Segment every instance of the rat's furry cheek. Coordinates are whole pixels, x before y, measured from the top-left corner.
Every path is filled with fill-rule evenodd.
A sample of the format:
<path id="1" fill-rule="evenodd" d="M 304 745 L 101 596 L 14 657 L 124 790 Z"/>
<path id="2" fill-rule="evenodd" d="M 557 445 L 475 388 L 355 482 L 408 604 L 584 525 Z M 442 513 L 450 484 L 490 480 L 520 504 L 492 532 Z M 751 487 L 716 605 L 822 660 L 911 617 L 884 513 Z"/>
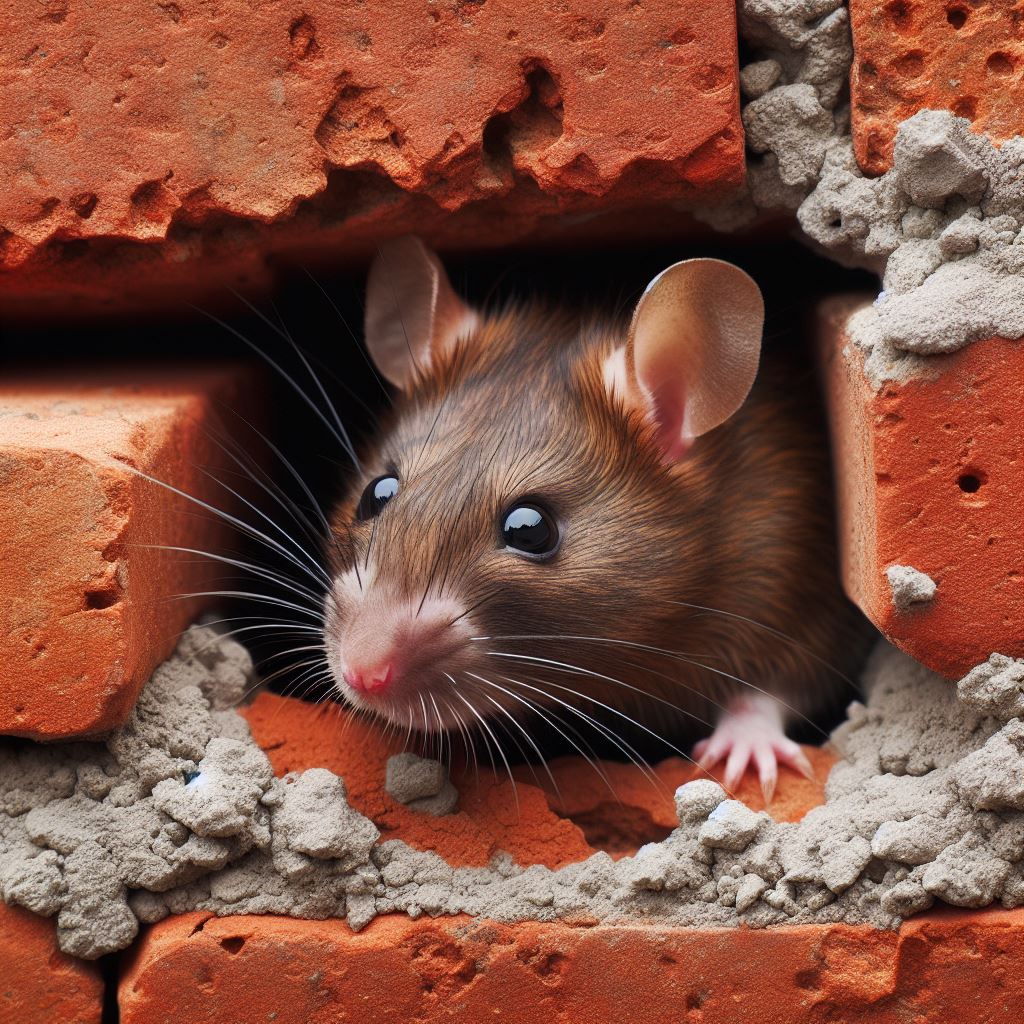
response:
<path id="1" fill-rule="evenodd" d="M 337 574 L 324 598 L 324 612 L 325 630 L 330 640 L 332 634 L 336 634 L 359 599 L 362 587 L 366 581 L 365 574 L 358 573 L 355 568 L 350 568 Z"/>

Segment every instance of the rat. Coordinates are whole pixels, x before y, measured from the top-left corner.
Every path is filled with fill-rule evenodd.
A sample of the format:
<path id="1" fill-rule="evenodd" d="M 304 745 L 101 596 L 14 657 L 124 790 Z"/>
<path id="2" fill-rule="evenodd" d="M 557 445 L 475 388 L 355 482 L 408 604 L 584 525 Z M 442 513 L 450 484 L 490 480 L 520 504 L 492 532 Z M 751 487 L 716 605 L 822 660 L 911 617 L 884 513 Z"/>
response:
<path id="1" fill-rule="evenodd" d="M 855 650 L 859 615 L 842 594 L 837 574 L 826 437 L 784 371 L 759 365 L 765 305 L 756 283 L 738 267 L 716 259 L 690 259 L 670 266 L 649 283 L 627 324 L 534 303 L 513 303 L 492 311 L 475 310 L 455 293 L 436 254 L 408 235 L 382 245 L 368 275 L 364 341 L 376 369 L 396 390 L 395 404 L 361 458 L 363 475 L 332 512 L 332 585 L 325 599 L 325 644 L 334 686 L 347 702 L 410 732 L 480 734 L 498 744 L 498 732 L 531 745 L 531 714 L 574 743 L 591 728 L 633 756 L 629 735 L 704 734 L 692 753 L 703 768 L 722 764 L 728 789 L 751 767 L 770 800 L 781 764 L 811 775 L 809 762 L 786 728 L 835 700 L 842 685 L 830 662 Z"/>

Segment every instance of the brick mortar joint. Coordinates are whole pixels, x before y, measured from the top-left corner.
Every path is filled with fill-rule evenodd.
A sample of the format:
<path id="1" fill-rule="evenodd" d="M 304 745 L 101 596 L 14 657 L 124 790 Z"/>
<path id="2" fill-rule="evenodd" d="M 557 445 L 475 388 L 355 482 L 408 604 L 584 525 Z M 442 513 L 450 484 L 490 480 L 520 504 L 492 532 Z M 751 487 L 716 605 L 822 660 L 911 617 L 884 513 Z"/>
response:
<path id="1" fill-rule="evenodd" d="M 986 136 L 971 131 L 971 122 L 944 110 L 921 110 L 898 126 L 892 168 L 876 178 L 864 176 L 855 159 L 846 86 L 854 55 L 845 0 L 742 0 L 739 9 L 740 32 L 757 57 L 740 71 L 745 103 L 741 112 L 748 139 L 748 181 L 745 193 L 732 202 L 697 214 L 723 230 L 751 222 L 761 211 L 792 210 L 805 234 L 839 262 L 876 271 L 884 278 L 875 303 L 851 316 L 848 336 L 866 355 L 864 370 L 873 387 L 937 372 L 930 356 L 951 353 L 973 342 L 995 336 L 1012 340 L 1024 337 L 1024 194 L 1018 183 L 1024 173 L 1024 137 L 1011 138 L 997 150 Z"/>
<path id="2" fill-rule="evenodd" d="M 517 864 L 505 853 L 480 868 L 458 867 L 396 839 L 381 843 L 375 824 L 349 806 L 344 782 L 326 769 L 313 768 L 278 779 L 233 706 L 252 684 L 252 667 L 244 648 L 206 628 L 193 628 L 148 684 L 127 724 L 102 742 L 42 746 L 12 739 L 0 742 L 0 887 L 5 901 L 56 918 L 62 949 L 89 958 L 130 945 L 141 922 L 195 909 L 224 914 L 273 913 L 309 918 L 343 917 L 357 930 L 379 914 L 462 915 L 495 920 L 641 922 L 688 928 L 842 922 L 891 927 L 939 899 L 959 906 L 1024 905 L 1024 790 L 1017 768 L 1024 743 L 1024 663 L 996 655 L 963 678 L 958 689 L 883 643 L 867 670 L 868 703 L 855 703 L 832 741 L 844 757 L 829 777 L 826 803 L 795 823 L 780 823 L 733 800 L 711 779 L 687 783 L 676 792 L 678 826 L 669 837 L 616 862 L 603 852 L 559 869 Z"/>

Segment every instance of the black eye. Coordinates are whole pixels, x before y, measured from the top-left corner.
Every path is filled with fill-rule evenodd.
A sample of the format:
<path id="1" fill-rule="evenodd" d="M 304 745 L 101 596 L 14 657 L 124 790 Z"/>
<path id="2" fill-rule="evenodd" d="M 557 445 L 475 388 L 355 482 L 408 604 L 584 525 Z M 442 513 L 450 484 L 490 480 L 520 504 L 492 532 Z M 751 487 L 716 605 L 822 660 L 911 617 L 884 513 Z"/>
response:
<path id="1" fill-rule="evenodd" d="M 377 478 L 368 484 L 361 497 L 356 510 L 356 515 L 359 520 L 363 521 L 376 517 L 390 500 L 396 496 L 399 490 L 399 481 L 395 476 L 386 475 Z"/>
<path id="2" fill-rule="evenodd" d="M 503 538 L 507 547 L 529 555 L 540 556 L 552 553 L 558 545 L 558 531 L 554 519 L 548 511 L 538 504 L 525 503 L 514 507 L 506 513 L 502 527 Z"/>

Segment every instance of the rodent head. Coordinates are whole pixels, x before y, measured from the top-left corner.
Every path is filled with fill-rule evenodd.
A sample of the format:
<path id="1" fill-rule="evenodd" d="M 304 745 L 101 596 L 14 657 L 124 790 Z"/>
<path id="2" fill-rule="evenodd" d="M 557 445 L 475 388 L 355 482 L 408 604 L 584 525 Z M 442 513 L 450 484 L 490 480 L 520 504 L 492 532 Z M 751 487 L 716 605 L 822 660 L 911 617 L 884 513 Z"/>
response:
<path id="1" fill-rule="evenodd" d="M 566 638 L 608 637 L 619 643 L 649 643 L 660 592 L 682 588 L 700 557 L 700 538 L 679 536 L 680 496 L 694 439 L 721 423 L 741 405 L 756 375 L 763 311 L 758 288 L 742 271 L 715 260 L 696 260 L 674 265 L 657 277 L 643 294 L 628 330 L 530 306 L 486 316 L 469 308 L 454 293 L 436 256 L 412 237 L 388 244 L 370 270 L 366 312 L 366 345 L 379 371 L 400 391 L 394 410 L 364 461 L 363 476 L 332 516 L 334 583 L 324 607 L 327 654 L 337 688 L 349 701 L 402 727 L 431 731 L 503 721 L 504 729 L 530 705 L 584 707 L 574 690 L 607 701 L 609 664 L 621 660 L 602 643 L 578 643 L 566 658 Z"/>

